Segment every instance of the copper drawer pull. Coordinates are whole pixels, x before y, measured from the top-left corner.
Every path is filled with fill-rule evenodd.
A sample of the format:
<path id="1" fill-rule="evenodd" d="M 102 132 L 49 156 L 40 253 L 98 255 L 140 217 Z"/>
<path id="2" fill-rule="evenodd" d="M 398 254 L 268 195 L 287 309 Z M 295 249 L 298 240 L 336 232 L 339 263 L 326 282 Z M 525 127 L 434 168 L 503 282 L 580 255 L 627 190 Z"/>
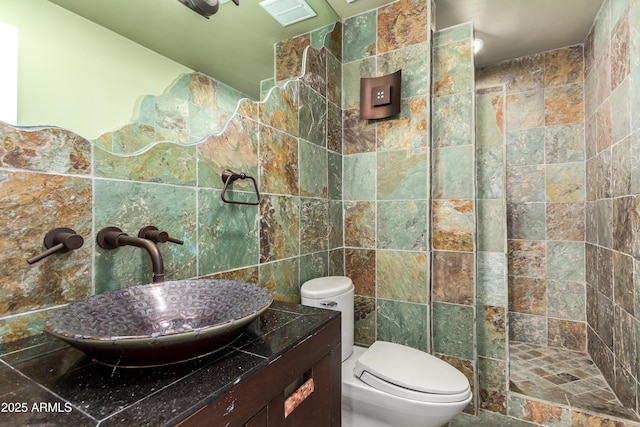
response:
<path id="1" fill-rule="evenodd" d="M 306 398 L 314 392 L 314 382 L 312 377 L 304 383 L 293 393 L 287 398 L 284 404 L 284 413 L 285 418 L 289 416 Z"/>

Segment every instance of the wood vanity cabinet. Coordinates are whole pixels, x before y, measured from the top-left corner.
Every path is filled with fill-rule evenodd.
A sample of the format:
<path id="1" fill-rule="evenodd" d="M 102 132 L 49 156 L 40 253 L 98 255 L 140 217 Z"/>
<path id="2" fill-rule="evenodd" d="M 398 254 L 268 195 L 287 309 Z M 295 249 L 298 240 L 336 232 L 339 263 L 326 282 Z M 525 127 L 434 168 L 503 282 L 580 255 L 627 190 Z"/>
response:
<path id="1" fill-rule="evenodd" d="M 286 352 L 274 358 L 267 364 L 181 423 L 180 427 L 244 426 L 248 427 L 279 426 L 325 427 L 341 425 L 341 337 L 340 318 L 336 317 L 315 333 L 299 342 Z M 298 396 L 300 403 L 286 416 L 285 403 L 290 408 Z"/>

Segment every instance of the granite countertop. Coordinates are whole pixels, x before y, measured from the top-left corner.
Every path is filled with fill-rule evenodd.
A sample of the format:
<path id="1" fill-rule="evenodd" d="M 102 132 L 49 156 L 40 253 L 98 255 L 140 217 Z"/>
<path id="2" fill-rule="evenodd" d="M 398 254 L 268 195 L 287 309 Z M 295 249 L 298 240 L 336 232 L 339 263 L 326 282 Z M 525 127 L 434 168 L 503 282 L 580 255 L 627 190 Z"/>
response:
<path id="1" fill-rule="evenodd" d="M 185 419 L 281 355 L 340 315 L 339 312 L 275 301 L 263 315 L 251 324 L 241 337 L 226 347 L 210 355 L 182 363 L 162 367 L 146 368 L 114 368 L 95 362 L 78 350 L 53 337 L 42 335 L 16 342 L 3 344 L 0 349 L 0 425 L 7 426 L 42 425 L 93 426 L 149 425 L 154 426 L 173 425 Z"/>

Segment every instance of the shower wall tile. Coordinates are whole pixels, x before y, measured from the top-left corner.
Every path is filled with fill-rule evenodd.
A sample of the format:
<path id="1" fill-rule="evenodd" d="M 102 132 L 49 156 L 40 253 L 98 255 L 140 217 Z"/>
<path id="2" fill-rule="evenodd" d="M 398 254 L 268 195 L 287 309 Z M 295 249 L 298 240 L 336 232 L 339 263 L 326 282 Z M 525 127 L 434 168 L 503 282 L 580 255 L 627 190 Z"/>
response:
<path id="1" fill-rule="evenodd" d="M 422 252 L 404 252 L 380 250 L 377 253 L 377 259 L 376 263 L 377 271 L 377 297 L 389 300 L 409 302 L 424 304 L 428 302 L 427 294 L 428 286 L 428 257 Z"/>
<path id="2" fill-rule="evenodd" d="M 546 203 L 546 234 L 549 240 L 558 240 L 581 241 L 585 240 L 585 206 L 584 202 L 570 202 L 566 203 Z"/>
<path id="3" fill-rule="evenodd" d="M 343 198 L 343 156 L 332 151 L 328 151 L 327 155 L 328 157 L 327 164 L 328 162 L 328 177 L 327 175 L 328 198 L 331 200 L 341 201 Z"/>
<path id="4" fill-rule="evenodd" d="M 401 0 L 392 4 L 383 7 L 378 10 L 377 25 L 377 33 L 378 53 L 382 53 L 425 42 L 429 40 L 429 26 L 430 10 L 427 2 L 420 0 Z M 400 21 L 403 25 L 397 25 Z"/>
<path id="5" fill-rule="evenodd" d="M 449 27 L 441 31 L 438 31 L 433 34 L 433 39 L 432 43 L 435 48 L 443 46 L 460 41 L 469 39 L 472 35 L 470 32 L 473 29 L 467 24 L 462 24 L 450 27 Z"/>
<path id="6" fill-rule="evenodd" d="M 384 75 L 394 73 L 399 70 L 402 70 L 402 77 L 401 98 L 409 98 L 415 96 L 429 96 L 429 91 L 430 83 L 429 79 L 424 77 L 431 75 L 430 64 L 429 43 L 421 43 L 386 53 L 378 56 L 378 75 Z"/>
<path id="7" fill-rule="evenodd" d="M 504 150 L 503 146 L 490 146 L 476 149 L 476 174 L 477 178 L 476 189 L 478 199 L 500 199 L 504 198 L 505 192 L 505 165 Z"/>
<path id="8" fill-rule="evenodd" d="M 546 316 L 538 316 L 519 313 L 514 312 L 510 312 L 508 317 L 509 327 L 509 339 L 513 341 L 517 341 L 536 344 L 547 344 L 547 320 Z"/>
<path id="9" fill-rule="evenodd" d="M 342 132 L 343 128 L 342 121 L 342 111 L 339 106 L 338 106 L 332 102 L 328 102 L 327 127 L 327 148 L 335 153 L 342 154 Z"/>
<path id="10" fill-rule="evenodd" d="M 320 146 L 326 147 L 327 105 L 326 98 L 310 87 L 301 83 L 299 85 L 299 136 L 304 139 Z"/>
<path id="11" fill-rule="evenodd" d="M 545 154 L 544 145 L 545 140 L 544 136 L 545 128 L 533 128 L 507 132 L 507 160 L 509 165 L 515 166 L 544 164 L 544 158 Z"/>
<path id="12" fill-rule="evenodd" d="M 442 302 L 435 302 L 432 304 L 433 320 L 433 348 L 435 352 L 453 356 L 468 360 L 474 360 L 474 355 L 473 337 L 474 335 L 474 307 L 446 303 Z"/>
<path id="13" fill-rule="evenodd" d="M 446 302 L 465 305 L 472 305 L 474 298 L 475 263 L 473 253 L 434 251 L 433 256 L 432 289 L 433 301 Z"/>
<path id="14" fill-rule="evenodd" d="M 577 351 L 585 352 L 587 348 L 586 343 L 586 323 L 560 319 L 548 318 L 548 345 L 554 347 L 559 347 Z"/>
<path id="15" fill-rule="evenodd" d="M 528 240 L 544 240 L 546 235 L 545 224 L 545 203 L 509 203 L 507 206 L 507 235 L 509 239 Z"/>
<path id="16" fill-rule="evenodd" d="M 585 160 L 585 145 L 584 140 L 585 126 L 583 122 L 552 126 L 545 127 L 545 138 L 544 136 L 545 147 L 546 163 L 560 163 L 579 162 Z"/>
<path id="17" fill-rule="evenodd" d="M 376 54 L 376 10 L 357 15 L 344 21 L 343 28 L 343 62 L 350 62 L 355 60 L 364 58 L 368 56 L 372 56 Z"/>
<path id="18" fill-rule="evenodd" d="M 506 414 L 507 408 L 507 391 L 508 387 L 507 382 L 507 361 L 478 357 L 478 372 L 479 384 L 480 408 L 502 414 Z"/>
<path id="19" fill-rule="evenodd" d="M 474 191 L 473 181 L 474 161 L 473 146 L 459 146 L 434 149 L 432 153 L 433 158 L 432 173 L 433 184 L 432 195 L 434 199 L 453 199 L 472 198 Z"/>
<path id="20" fill-rule="evenodd" d="M 343 196 L 344 200 L 375 200 L 376 190 L 376 172 L 377 162 L 375 153 L 362 153 L 351 155 L 343 156 L 343 174 L 344 172 Z"/>
<path id="21" fill-rule="evenodd" d="M 509 123 L 509 130 L 517 130 L 535 128 L 545 125 L 545 95 L 544 90 L 536 90 L 526 92 L 514 93 L 507 96 L 507 123 Z"/>
<path id="22" fill-rule="evenodd" d="M 429 349 L 428 335 L 423 332 L 427 330 L 429 313 L 426 305 L 386 300 L 384 299 L 377 299 L 376 321 L 377 325 L 377 340 L 388 341 L 401 344 L 424 351 Z"/>
<path id="23" fill-rule="evenodd" d="M 324 251 L 328 250 L 329 218 L 329 212 L 328 201 L 324 199 L 301 198 L 300 201 L 300 253 L 303 254 L 320 251 Z"/>
<path id="24" fill-rule="evenodd" d="M 499 252 L 489 252 L 479 251 L 477 257 L 477 296 L 478 302 L 489 306 L 506 307 L 507 303 L 507 295 L 506 258 L 505 253 Z"/>
<path id="25" fill-rule="evenodd" d="M 329 200 L 329 213 L 328 211 L 329 219 L 329 224 L 328 241 L 329 249 L 336 249 L 344 247 L 343 218 L 343 207 L 341 201 L 337 201 Z"/>
<path id="26" fill-rule="evenodd" d="M 356 295 L 354 297 L 354 343 L 357 344 L 368 346 L 372 344 L 376 341 L 376 298 L 365 297 Z"/>
<path id="27" fill-rule="evenodd" d="M 300 267 L 300 284 L 304 283 L 309 280 L 321 277 L 326 277 L 328 274 L 328 252 L 315 252 L 317 253 L 308 254 L 300 257 L 299 263 Z"/>
<path id="28" fill-rule="evenodd" d="M 612 146 L 612 161 L 616 166 L 612 171 L 612 181 L 611 186 L 612 196 L 624 196 L 632 193 L 632 173 L 633 157 L 632 140 L 630 136 Z"/>
<path id="29" fill-rule="evenodd" d="M 331 276 L 341 276 L 346 275 L 345 270 L 345 252 L 343 247 L 329 251 L 329 270 L 328 274 Z M 342 245 L 342 239 L 340 244 Z"/>
<path id="30" fill-rule="evenodd" d="M 360 60 L 344 63 L 342 66 L 342 108 L 346 110 L 355 108 L 359 108 L 360 96 L 360 79 L 364 77 L 376 77 L 376 61 L 375 57 L 368 57 Z"/>
<path id="31" fill-rule="evenodd" d="M 280 194 L 299 195 L 299 174 L 298 161 L 299 157 L 298 140 L 294 137 L 271 127 L 264 126 L 260 126 L 260 146 L 259 150 L 260 154 L 259 168 L 260 184 L 262 192 Z M 282 165 L 287 165 L 287 167 L 282 167 Z"/>
<path id="32" fill-rule="evenodd" d="M 433 104 L 433 125 L 432 146 L 436 148 L 467 145 L 471 144 L 473 139 L 473 122 L 472 118 L 474 113 L 472 107 L 473 97 L 471 92 L 467 92 L 449 96 L 437 97 L 432 100 Z"/>
<path id="33" fill-rule="evenodd" d="M 342 69 L 342 65 L 339 59 L 337 59 L 334 55 L 327 53 L 326 57 L 327 63 L 327 86 L 326 91 L 328 100 L 333 104 L 339 107 L 342 107 L 342 80 L 343 76 Z"/>
<path id="34" fill-rule="evenodd" d="M 345 224 L 344 225 L 345 246 L 349 247 L 370 248 L 375 248 L 375 227 L 376 221 L 375 206 L 375 202 L 345 202 L 344 205 L 345 212 L 344 217 Z"/>
<path id="35" fill-rule="evenodd" d="M 576 282 L 549 280 L 547 284 L 547 306 L 549 316 L 558 319 L 569 319 L 586 321 L 584 307 L 586 307 L 586 294 L 584 282 Z"/>
<path id="36" fill-rule="evenodd" d="M 488 305 L 483 305 L 479 308 L 478 315 L 478 355 L 481 357 L 488 357 L 504 361 L 507 349 L 507 337 L 506 333 L 507 327 L 507 314 L 505 308 Z"/>
<path id="37" fill-rule="evenodd" d="M 534 278 L 544 278 L 546 265 L 546 246 L 544 241 L 538 240 L 510 240 L 508 243 L 508 267 L 509 275 L 516 276 L 520 276 Z"/>
<path id="38" fill-rule="evenodd" d="M 405 200 L 401 201 L 381 201 L 377 203 L 377 249 L 413 250 L 427 251 L 428 247 L 428 231 L 429 227 L 427 213 L 427 201 L 421 200 Z"/>
<path id="39" fill-rule="evenodd" d="M 611 40 L 611 79 L 612 89 L 614 89 L 629 75 L 630 69 L 630 28 L 628 19 L 623 19 L 614 25 Z"/>
<path id="40" fill-rule="evenodd" d="M 472 80 L 473 75 L 472 70 L 473 64 L 471 52 L 472 50 L 472 41 L 470 36 L 464 39 L 444 45 L 440 44 L 434 48 L 433 57 L 434 64 L 433 71 L 433 86 L 434 96 L 439 97 L 464 92 L 469 92 L 473 89 Z"/>
<path id="41" fill-rule="evenodd" d="M 576 45 L 565 48 L 546 52 L 544 57 L 545 67 L 545 87 L 557 86 L 581 82 L 584 81 L 584 76 L 583 45 Z"/>
<path id="42" fill-rule="evenodd" d="M 322 45 L 318 48 L 307 50 L 307 58 L 305 66 L 305 72 L 301 80 L 307 84 L 307 85 L 326 99 L 327 80 L 327 54 L 326 49 L 322 49 Z"/>
<path id="43" fill-rule="evenodd" d="M 0 316 L 54 306 L 85 297 L 91 293 L 92 266 L 85 259 L 90 258 L 93 246 L 90 236 L 92 221 L 92 180 L 79 177 L 4 170 L 0 170 L 0 219 L 6 227 L 0 246 L 3 256 L 3 273 L 0 278 L 0 286 L 3 296 L 0 306 Z M 83 247 L 64 256 L 51 256 L 29 267 L 25 260 L 45 250 L 43 243 L 44 236 L 50 230 L 62 226 L 72 227 L 76 232 L 85 238 L 86 243 Z M 17 327 L 11 327 L 11 336 L 20 336 L 23 332 Z"/>
<path id="44" fill-rule="evenodd" d="M 504 120 L 505 116 L 504 103 L 504 94 L 502 90 L 495 92 L 487 92 L 480 90 L 476 98 L 476 135 L 478 147 L 490 147 L 497 146 L 499 147 L 504 145 L 504 133 L 505 125 Z M 498 87 L 502 89 L 502 85 Z"/>
<path id="45" fill-rule="evenodd" d="M 344 110 L 343 117 L 343 155 L 356 154 L 376 151 L 376 126 L 374 121 L 360 119 L 360 114 L 359 109 Z"/>
<path id="46" fill-rule="evenodd" d="M 395 116 L 391 119 L 380 120 L 377 124 L 377 147 L 379 151 L 413 148 L 423 148 L 429 146 L 428 136 L 426 132 L 428 125 L 429 117 L 428 98 L 420 96 L 401 100 L 401 111 L 399 116 Z"/>
<path id="47" fill-rule="evenodd" d="M 546 425 L 556 427 L 569 427 L 571 425 L 571 413 L 569 409 L 532 399 L 510 392 L 507 403 L 508 409 L 508 415 L 523 420 L 530 421 L 538 425 Z M 575 424 L 576 426 L 581 425 L 587 426 L 592 424 Z"/>
<path id="48" fill-rule="evenodd" d="M 298 135 L 299 126 L 298 111 L 298 101 L 299 97 L 298 88 L 298 82 L 294 81 L 288 83 L 283 87 L 275 87 L 266 101 L 260 104 L 259 111 L 260 122 L 272 127 L 296 136 Z"/>
<path id="49" fill-rule="evenodd" d="M 509 311 L 514 312 L 542 316 L 546 314 L 547 310 L 547 294 L 546 282 L 542 279 L 537 279 L 533 278 L 513 276 L 509 278 Z"/>
<path id="50" fill-rule="evenodd" d="M 506 176 L 507 194 L 507 201 L 513 203 L 520 203 L 541 202 L 545 201 L 545 168 L 541 165 L 535 165 L 533 166 L 507 166 Z"/>
<path id="51" fill-rule="evenodd" d="M 474 249 L 474 240 L 475 224 L 474 205 L 473 200 L 434 200 L 432 203 L 432 244 L 434 249 L 439 250 L 466 251 L 471 253 Z"/>
<path id="52" fill-rule="evenodd" d="M 428 161 L 428 154 L 426 149 L 414 149 L 410 150 L 386 151 L 377 153 L 377 196 L 379 200 L 422 199 L 427 199 Z"/>
<path id="53" fill-rule="evenodd" d="M 507 220 L 505 204 L 503 199 L 481 199 L 477 201 L 477 248 L 479 251 L 498 252 L 506 252 L 506 238 L 507 234 L 506 230 Z"/>
<path id="54" fill-rule="evenodd" d="M 343 57 L 343 31 L 344 27 L 343 22 L 339 21 L 334 24 L 333 30 L 325 37 L 324 43 L 324 47 L 334 56 L 339 60 L 337 61 L 342 61 Z"/>
<path id="55" fill-rule="evenodd" d="M 365 249 L 357 249 L 345 248 L 345 274 L 353 281 L 354 287 L 354 294 L 359 295 L 373 297 L 375 296 L 376 274 L 376 251 Z"/>
<path id="56" fill-rule="evenodd" d="M 298 141 L 300 196 L 328 198 L 328 173 L 328 156 L 327 149 L 301 139 Z"/>
<path id="57" fill-rule="evenodd" d="M 476 384 L 477 370 L 475 362 L 448 355 L 440 354 L 435 355 L 465 375 L 469 382 L 472 394 L 476 393 Z M 481 412 L 477 411 L 476 399 L 472 399 L 471 401 L 463 411 L 463 414 L 474 414 L 478 412 L 479 417 L 489 412 Z M 472 425 L 476 425 L 478 418 L 476 417 L 471 417 L 474 421 Z"/>
<path id="58" fill-rule="evenodd" d="M 580 281 L 584 281 L 585 277 L 584 267 L 585 259 L 585 251 L 583 242 L 560 242 L 548 241 L 546 249 L 547 270 L 547 278 L 557 280 Z"/>
<path id="59" fill-rule="evenodd" d="M 631 107 L 629 93 L 630 92 L 629 79 L 625 79 L 612 93 L 609 100 L 611 107 L 611 131 L 612 145 L 628 136 L 631 123 L 630 108 Z"/>
<path id="60" fill-rule="evenodd" d="M 298 77 L 303 74 L 303 54 L 305 50 L 311 43 L 311 39 L 310 34 L 304 34 L 275 44 L 275 56 L 276 82 Z"/>
<path id="61" fill-rule="evenodd" d="M 555 125 L 579 122 L 584 122 L 584 90 L 582 83 L 575 83 L 575 84 L 546 88 L 544 93 L 545 99 L 545 126 Z"/>
<path id="62" fill-rule="evenodd" d="M 300 202 L 298 198 L 263 194 L 260 206 L 260 262 L 267 262 L 294 256 L 298 254 L 300 244 L 298 235 L 301 221 L 300 216 Z"/>

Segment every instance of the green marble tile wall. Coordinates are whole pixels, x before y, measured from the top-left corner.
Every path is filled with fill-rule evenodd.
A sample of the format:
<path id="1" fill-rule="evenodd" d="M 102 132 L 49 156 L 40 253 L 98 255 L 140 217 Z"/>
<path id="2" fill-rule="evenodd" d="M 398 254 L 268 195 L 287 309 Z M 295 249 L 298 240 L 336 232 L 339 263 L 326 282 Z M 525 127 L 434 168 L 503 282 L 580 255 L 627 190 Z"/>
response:
<path id="1" fill-rule="evenodd" d="M 330 27 L 305 35 L 315 47 L 308 50 L 304 67 L 295 68 L 300 77 L 272 86 L 263 103 L 253 102 L 223 83 L 197 73 L 181 76 L 162 95 L 143 98 L 137 119 L 90 142 L 67 130 L 51 127 L 19 129 L 0 122 L 0 220 L 7 224 L 0 261 L 5 267 L 0 283 L 3 300 L 0 310 L 0 343 L 40 333 L 48 312 L 61 304 L 115 288 L 151 282 L 151 269 L 147 253 L 133 246 L 106 251 L 94 243 L 97 230 L 113 225 L 134 236 L 142 226 L 154 225 L 186 243 L 182 245 L 160 244 L 167 280 L 210 276 L 233 277 L 254 281 L 270 289 L 277 300 L 298 301 L 301 281 L 327 274 L 343 274 L 342 199 L 342 161 L 335 133 L 328 131 L 340 116 L 329 104 L 341 105 L 334 78 L 327 79 L 327 68 L 335 66 L 342 26 L 337 26 L 339 35 Z M 223 185 L 220 175 L 226 167 L 256 177 L 262 195 L 260 206 L 242 206 L 222 203 L 220 196 Z M 77 251 L 52 256 L 30 266 L 25 259 L 43 250 L 42 238 L 53 227 L 72 227 L 85 238 L 85 245 Z M 248 181 L 234 183 L 227 197 L 233 200 L 256 200 Z M 325 36 L 332 51 L 322 46 Z"/>
<path id="2" fill-rule="evenodd" d="M 432 272 L 431 285 L 433 328 L 433 351 L 468 375 L 474 394 L 474 398 L 464 413 L 477 414 L 479 400 L 477 345 L 476 308 L 476 192 L 475 159 L 476 155 L 474 68 L 472 44 L 473 40 L 473 25 L 469 23 L 434 32 L 433 45 L 432 124 L 432 157 L 431 222 Z M 485 407 L 494 396 L 483 396 L 482 403 Z"/>
<path id="3" fill-rule="evenodd" d="M 640 164 L 637 157 L 640 152 L 640 3 L 634 0 L 605 0 L 585 43 L 585 61 L 586 167 L 586 314 L 589 352 L 622 403 L 638 412 L 640 369 L 640 279 L 638 212 L 640 188 Z"/>
<path id="4" fill-rule="evenodd" d="M 342 150 L 344 221 L 345 272 L 355 283 L 355 342 L 367 346 L 377 340 L 397 342 L 423 350 L 430 350 L 430 312 L 429 183 L 430 175 L 429 128 L 430 45 L 431 5 L 428 0 L 401 0 L 396 3 L 343 20 L 342 74 Z M 360 120 L 359 115 L 360 78 L 384 75 L 402 69 L 402 105 L 400 114 L 383 120 Z M 394 24 L 403 21 L 402 28 Z"/>

